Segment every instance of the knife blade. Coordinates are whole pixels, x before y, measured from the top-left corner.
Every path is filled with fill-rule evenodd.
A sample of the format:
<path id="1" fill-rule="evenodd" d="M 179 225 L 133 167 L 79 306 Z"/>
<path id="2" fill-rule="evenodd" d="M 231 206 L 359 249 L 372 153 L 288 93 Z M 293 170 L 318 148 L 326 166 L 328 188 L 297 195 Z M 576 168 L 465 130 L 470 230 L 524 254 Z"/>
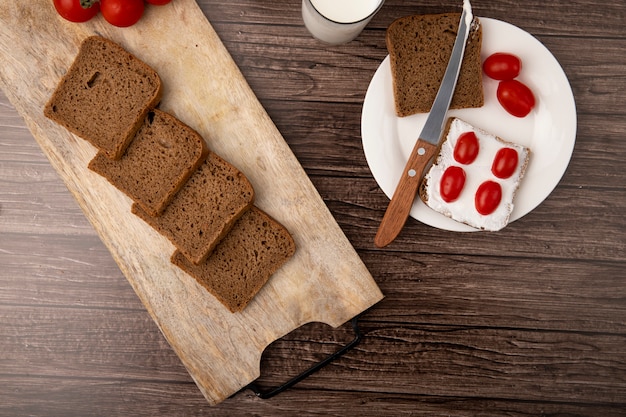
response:
<path id="1" fill-rule="evenodd" d="M 451 55 L 439 89 L 424 126 L 409 157 L 395 191 L 384 215 L 374 240 L 376 246 L 382 248 L 391 243 L 398 235 L 406 222 L 417 193 L 422 176 L 427 166 L 436 154 L 448 109 L 455 89 L 473 16 L 469 0 L 464 0 L 463 7 L 458 30 Z"/>

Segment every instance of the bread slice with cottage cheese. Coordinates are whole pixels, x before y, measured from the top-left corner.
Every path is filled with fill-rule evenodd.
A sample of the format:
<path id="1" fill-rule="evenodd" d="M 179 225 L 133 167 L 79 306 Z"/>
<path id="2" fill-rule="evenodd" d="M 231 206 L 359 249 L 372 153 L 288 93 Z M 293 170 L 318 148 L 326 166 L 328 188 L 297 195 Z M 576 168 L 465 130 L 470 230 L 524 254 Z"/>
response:
<path id="1" fill-rule="evenodd" d="M 419 195 L 423 202 L 432 209 L 450 218 L 478 229 L 489 231 L 496 231 L 505 227 L 508 223 L 513 210 L 515 197 L 530 160 L 530 149 L 526 147 L 503 139 L 495 135 L 474 126 L 458 118 L 453 117 L 448 119 L 442 138 L 439 150 L 432 165 L 426 173 L 420 186 Z M 459 196 L 454 201 L 447 201 L 442 195 L 442 182 L 445 182 L 445 172 L 452 167 L 461 168 L 465 176 L 465 181 Z M 478 141 L 478 152 L 476 158 L 470 163 L 461 163 L 455 157 L 455 149 L 461 135 L 472 131 Z M 481 214 L 478 207 L 482 204 L 476 200 L 482 195 L 478 191 L 485 182 L 492 182 L 497 184 L 501 191 L 501 198 L 494 211 L 488 214 Z M 494 162 L 502 149 L 512 150 L 517 154 L 517 161 L 511 175 L 505 178 L 500 178 L 494 174 Z"/>

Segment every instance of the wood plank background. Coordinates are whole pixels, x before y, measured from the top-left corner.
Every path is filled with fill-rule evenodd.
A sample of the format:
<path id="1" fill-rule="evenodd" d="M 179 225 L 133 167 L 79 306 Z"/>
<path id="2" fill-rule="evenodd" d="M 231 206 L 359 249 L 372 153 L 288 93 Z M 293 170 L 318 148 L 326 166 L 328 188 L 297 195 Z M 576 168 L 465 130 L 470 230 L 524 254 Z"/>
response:
<path id="1" fill-rule="evenodd" d="M 64 21 L 51 3 L 0 3 L 0 58 L 7 62 L 0 70 L 0 87 L 25 121 L 43 152 L 77 201 L 80 207 L 166 339 L 209 402 L 216 405 L 260 377 L 260 358 L 268 344 L 306 323 L 321 322 L 334 326 L 343 324 L 381 300 L 383 296 L 370 273 L 346 237 L 286 142 L 269 117 L 195 0 L 177 0 L 166 7 L 148 7 L 141 22 L 131 28 L 116 28 L 101 18 L 79 25 Z M 93 147 L 45 118 L 41 110 L 79 48 L 80 40 L 92 34 L 98 34 L 117 41 L 158 71 L 164 87 L 161 107 L 195 129 L 206 139 L 209 148 L 242 170 L 255 188 L 255 205 L 285 226 L 292 234 L 297 250 L 292 259 L 273 274 L 272 278 L 244 311 L 234 315 L 191 278 L 170 262 L 172 244 L 131 213 L 129 199 L 105 180 L 86 169 L 95 154 Z M 179 32 L 179 22 L 185 20 L 186 32 Z M 23 67 L 27 66 L 32 70 L 24 74 Z"/>
<path id="2" fill-rule="evenodd" d="M 496 234 L 445 232 L 411 220 L 395 243 L 384 250 L 374 248 L 373 237 L 388 201 L 372 177 L 363 155 L 360 134 L 360 113 L 367 84 L 386 53 L 383 32 L 393 19 L 409 14 L 445 12 L 459 7 L 457 2 L 389 0 L 358 39 L 346 45 L 329 47 L 313 39 L 302 25 L 298 0 L 253 1 L 201 0 L 200 5 L 269 114 L 285 138 L 387 298 L 359 319 L 365 337 L 356 349 L 292 389 L 269 400 L 259 400 L 248 389 L 214 407 L 209 406 L 161 334 L 5 96 L 0 93 L 0 416 L 210 415 L 214 416 L 371 415 L 547 415 L 626 416 L 626 140 L 626 28 L 626 9 L 621 1 L 473 1 L 475 14 L 507 21 L 537 36 L 559 60 L 572 85 L 578 112 L 577 141 L 569 168 L 551 196 L 534 211 Z M 308 324 L 271 345 L 263 355 L 261 386 L 272 387 L 352 339 L 350 325 L 334 330 L 323 324 Z"/>

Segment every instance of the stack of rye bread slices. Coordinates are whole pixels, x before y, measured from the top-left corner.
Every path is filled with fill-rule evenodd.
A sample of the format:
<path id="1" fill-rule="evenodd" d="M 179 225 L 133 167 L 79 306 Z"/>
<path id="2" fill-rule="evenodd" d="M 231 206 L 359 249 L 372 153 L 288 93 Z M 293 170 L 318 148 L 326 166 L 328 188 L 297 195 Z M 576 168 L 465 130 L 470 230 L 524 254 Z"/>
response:
<path id="1" fill-rule="evenodd" d="M 161 80 L 154 70 L 117 44 L 98 35 L 84 40 L 74 61 L 44 108 L 45 115 L 93 145 L 98 151 L 87 167 L 105 178 L 134 201 L 131 211 L 172 242 L 176 249 L 171 258 L 172 262 L 194 278 L 232 312 L 242 311 L 268 280 L 295 252 L 294 240 L 286 228 L 254 205 L 254 189 L 245 175 L 234 166 L 207 148 L 205 140 L 194 130 L 172 115 L 158 109 L 162 94 Z"/>
<path id="2" fill-rule="evenodd" d="M 513 199 L 528 165 L 530 149 L 500 138 L 457 118 L 450 117 L 445 125 L 438 152 L 432 165 L 426 173 L 420 185 L 419 196 L 426 205 L 445 216 L 478 229 L 493 231 L 499 230 L 507 224 L 513 209 Z M 395 110 L 397 117 L 404 117 L 429 112 L 435 99 L 449 61 L 458 30 L 461 13 L 445 13 L 443 14 L 413 15 L 400 18 L 392 22 L 386 32 L 386 44 L 389 54 Z M 456 86 L 449 109 L 481 108 L 484 104 L 481 51 L 482 47 L 482 26 L 478 17 L 473 17 Z M 496 211 L 488 215 L 482 215 L 475 210 L 474 198 L 475 186 L 486 180 L 498 182 L 502 190 L 502 200 Z M 439 183 L 442 171 L 453 165 L 462 166 L 467 179 L 467 184 L 458 200 L 450 202 L 442 201 Z M 470 165 L 460 164 L 453 159 L 451 145 L 455 143 L 460 135 L 469 131 L 477 136 L 481 150 L 477 162 Z M 495 178 L 491 173 L 492 154 L 500 148 L 514 149 L 519 158 L 513 175 L 506 179 Z"/>

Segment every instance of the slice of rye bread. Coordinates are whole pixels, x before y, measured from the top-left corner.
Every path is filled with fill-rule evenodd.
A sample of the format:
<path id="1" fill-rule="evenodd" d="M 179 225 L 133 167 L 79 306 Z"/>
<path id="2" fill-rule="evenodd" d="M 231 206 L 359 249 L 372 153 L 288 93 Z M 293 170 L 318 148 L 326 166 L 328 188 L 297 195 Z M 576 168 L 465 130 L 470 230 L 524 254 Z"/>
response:
<path id="1" fill-rule="evenodd" d="M 386 44 L 389 53 L 395 106 L 397 115 L 401 117 L 413 114 L 429 112 L 439 88 L 449 60 L 458 29 L 461 13 L 449 13 L 448 14 L 414 15 L 400 18 L 391 23 L 386 32 Z M 450 107 L 456 109 L 482 107 L 484 103 L 481 60 L 482 28 L 479 20 L 475 17 L 472 23 L 457 83 Z"/>
<path id="2" fill-rule="evenodd" d="M 194 265 L 178 250 L 171 257 L 172 262 L 194 278 L 232 312 L 238 312 L 243 310 L 268 280 L 270 276 L 282 266 L 295 252 L 296 247 L 293 238 L 283 226 L 261 210 L 254 206 L 239 219 L 231 230 L 201 265 Z"/>
<path id="3" fill-rule="evenodd" d="M 145 118 L 146 114 L 160 102 L 162 95 L 162 83 L 157 73 L 147 65 L 112 41 L 97 36 L 93 36 L 84 40 L 74 61 L 44 108 L 43 114 L 89 142 L 109 158 L 117 159 L 121 157 Z"/>
<path id="4" fill-rule="evenodd" d="M 252 206 L 254 198 L 254 189 L 243 173 L 211 151 L 205 162 L 194 173 L 176 195 L 160 216 L 156 217 L 150 216 L 137 204 L 133 204 L 132 212 L 141 218 L 172 242 L 177 249 L 181 251 L 186 258 L 195 264 L 201 263 L 230 230 L 237 220 Z"/>
<path id="5" fill-rule="evenodd" d="M 155 109 L 148 114 L 133 140 L 122 157 L 118 160 L 109 159 L 101 151 L 91 160 L 88 166 L 91 170 L 101 175 L 120 190 L 126 194 L 145 211 L 152 216 L 160 215 L 176 194 L 198 167 L 205 161 L 209 151 L 204 140 L 198 133 L 170 114 Z"/>

